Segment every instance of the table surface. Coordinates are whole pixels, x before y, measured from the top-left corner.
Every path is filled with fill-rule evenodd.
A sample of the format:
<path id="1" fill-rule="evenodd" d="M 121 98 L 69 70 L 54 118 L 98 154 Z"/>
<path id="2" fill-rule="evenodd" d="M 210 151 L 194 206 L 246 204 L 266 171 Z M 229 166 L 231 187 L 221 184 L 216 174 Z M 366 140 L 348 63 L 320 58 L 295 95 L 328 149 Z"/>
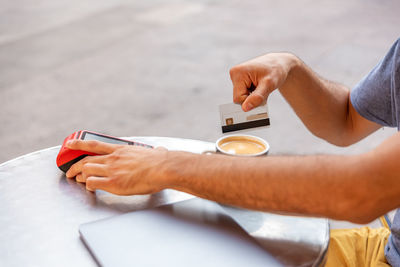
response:
<path id="1" fill-rule="evenodd" d="M 118 196 L 99 190 L 94 193 L 86 191 L 85 186 L 72 180 L 66 179 L 64 173 L 57 168 L 55 160 L 60 147 L 58 146 L 28 154 L 4 163 L 0 165 L 0 266 L 96 266 L 96 263 L 80 239 L 78 229 L 80 224 L 137 210 L 154 207 L 193 198 L 193 196 L 173 190 L 165 190 L 152 195 L 130 196 Z M 253 237 L 270 253 L 286 265 L 317 266 L 324 261 L 329 241 L 329 225 L 327 219 L 284 216 L 262 212 L 252 211 L 223 206 L 232 218 Z M 194 140 L 162 137 L 130 137 L 130 139 L 156 146 L 163 146 L 171 150 L 179 150 L 197 153 L 215 150 L 213 143 Z"/>

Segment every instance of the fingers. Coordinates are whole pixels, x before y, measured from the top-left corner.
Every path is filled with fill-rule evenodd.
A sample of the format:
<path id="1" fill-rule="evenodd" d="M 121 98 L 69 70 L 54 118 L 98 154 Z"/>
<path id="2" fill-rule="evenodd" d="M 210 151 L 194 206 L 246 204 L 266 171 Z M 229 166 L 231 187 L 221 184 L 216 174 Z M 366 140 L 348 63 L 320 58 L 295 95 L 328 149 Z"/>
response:
<path id="1" fill-rule="evenodd" d="M 83 166 L 82 172 L 80 176 L 78 175 L 77 177 L 77 181 L 85 183 L 88 177 L 94 176 L 101 177 L 106 177 L 108 176 L 108 172 L 106 166 L 107 165 L 92 163 L 88 163 Z"/>
<path id="2" fill-rule="evenodd" d="M 83 166 L 82 172 L 76 175 L 76 181 L 78 182 L 85 183 L 87 179 L 87 177 L 94 176 L 99 176 L 104 177 L 108 176 L 108 173 L 106 169 L 105 165 L 92 163 L 88 163 Z"/>
<path id="3" fill-rule="evenodd" d="M 254 78 L 250 77 L 256 75 L 251 75 L 250 70 L 244 66 L 239 65 L 232 68 L 230 72 L 231 77 L 233 85 L 233 99 L 234 103 L 242 104 L 243 111 L 248 111 L 258 106 L 263 103 L 266 98 L 268 94 L 268 88 L 266 87 L 266 83 L 261 82 L 256 79 L 253 81 Z M 257 86 L 254 91 L 250 93 L 250 88 L 256 84 Z"/>
<path id="4" fill-rule="evenodd" d="M 240 104 L 244 102 L 247 97 L 249 96 L 249 92 L 247 87 L 244 81 L 239 81 L 237 82 L 233 82 L 233 99 L 234 103 Z"/>
<path id="5" fill-rule="evenodd" d="M 83 171 L 82 170 L 82 169 L 84 165 L 90 162 L 91 163 L 96 163 L 101 164 L 105 162 L 106 160 L 106 156 L 88 156 L 83 159 L 72 165 L 68 171 L 66 173 L 66 177 L 68 178 L 72 178 L 76 176 Z"/>
<path id="6" fill-rule="evenodd" d="M 252 84 L 252 82 L 247 75 L 243 75 L 244 71 L 241 66 L 236 66 L 230 69 L 230 76 L 232 81 L 233 87 L 233 99 L 234 103 L 236 103 L 241 104 L 247 97 L 249 95 L 248 86 Z"/>
<path id="7" fill-rule="evenodd" d="M 269 84 L 266 82 L 260 82 L 256 88 L 245 100 L 242 105 L 242 109 L 246 112 L 262 104 L 267 98 L 269 94 L 274 88 L 269 88 Z"/>
<path id="8" fill-rule="evenodd" d="M 110 192 L 111 183 L 109 178 L 99 177 L 93 176 L 91 176 L 87 178 L 86 183 L 86 189 L 93 192 L 94 191 L 97 189 L 98 189 Z"/>
<path id="9" fill-rule="evenodd" d="M 83 168 L 83 169 L 82 173 L 77 174 L 76 177 L 76 181 L 82 183 L 86 183 L 86 189 L 93 192 L 97 189 L 108 191 L 111 191 L 109 190 L 110 184 L 110 179 L 107 177 L 108 173 L 106 169 L 105 165 L 101 164 L 91 163 L 86 163 Z"/>
<path id="10" fill-rule="evenodd" d="M 233 102 L 242 104 L 242 108 L 244 111 L 248 111 L 262 104 L 267 98 L 270 93 L 286 80 L 287 71 L 281 60 L 272 54 L 267 54 L 267 55 L 256 58 L 233 67 L 230 71 L 230 75 L 233 85 Z M 255 90 L 250 93 L 252 84 L 256 86 Z"/>
<path id="11" fill-rule="evenodd" d="M 84 183 L 82 182 L 84 182 L 82 176 L 81 172 L 80 174 L 76 175 L 76 181 Z"/>
<path id="12" fill-rule="evenodd" d="M 94 140 L 89 140 L 87 141 L 83 140 L 79 140 L 75 139 L 77 140 L 72 140 L 68 142 L 67 141 L 66 147 L 67 147 L 73 150 L 80 150 L 102 155 L 111 153 L 115 150 L 121 146 L 119 145 L 106 143 Z"/>

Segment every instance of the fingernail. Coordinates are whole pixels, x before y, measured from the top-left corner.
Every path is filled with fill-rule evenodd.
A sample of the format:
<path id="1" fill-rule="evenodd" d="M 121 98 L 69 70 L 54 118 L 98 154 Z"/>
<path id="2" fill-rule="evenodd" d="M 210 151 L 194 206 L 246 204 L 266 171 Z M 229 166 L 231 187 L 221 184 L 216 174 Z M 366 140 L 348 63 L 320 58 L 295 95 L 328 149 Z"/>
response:
<path id="1" fill-rule="evenodd" d="M 87 186 L 86 185 L 86 189 L 89 191 L 94 192 L 95 190 Z"/>
<path id="2" fill-rule="evenodd" d="M 253 109 L 253 105 L 251 103 L 247 103 L 245 109 L 246 107 L 246 111 L 248 111 L 252 109 Z"/>

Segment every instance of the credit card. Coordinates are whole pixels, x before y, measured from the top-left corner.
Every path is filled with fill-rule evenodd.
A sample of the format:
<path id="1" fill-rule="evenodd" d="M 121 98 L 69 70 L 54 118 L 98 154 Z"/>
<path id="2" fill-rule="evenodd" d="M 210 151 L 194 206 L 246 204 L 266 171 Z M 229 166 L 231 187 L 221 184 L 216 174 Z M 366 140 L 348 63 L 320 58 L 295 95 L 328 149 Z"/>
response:
<path id="1" fill-rule="evenodd" d="M 222 131 L 224 133 L 235 131 L 243 130 L 260 127 L 265 127 L 270 125 L 270 121 L 268 111 L 267 104 L 257 107 L 247 112 L 244 112 L 240 104 L 230 103 L 228 104 L 223 104 L 219 106 Z"/>

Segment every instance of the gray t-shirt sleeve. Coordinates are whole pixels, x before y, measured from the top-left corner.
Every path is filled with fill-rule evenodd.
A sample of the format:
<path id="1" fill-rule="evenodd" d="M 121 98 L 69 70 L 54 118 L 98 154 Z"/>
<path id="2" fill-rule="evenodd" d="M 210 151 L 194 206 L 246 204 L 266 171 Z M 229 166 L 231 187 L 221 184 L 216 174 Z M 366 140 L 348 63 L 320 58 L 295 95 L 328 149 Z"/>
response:
<path id="1" fill-rule="evenodd" d="M 400 39 L 398 39 L 387 54 L 375 68 L 354 87 L 350 95 L 351 103 L 360 115 L 369 120 L 385 126 L 394 127 L 399 127 L 400 111 Z"/>

